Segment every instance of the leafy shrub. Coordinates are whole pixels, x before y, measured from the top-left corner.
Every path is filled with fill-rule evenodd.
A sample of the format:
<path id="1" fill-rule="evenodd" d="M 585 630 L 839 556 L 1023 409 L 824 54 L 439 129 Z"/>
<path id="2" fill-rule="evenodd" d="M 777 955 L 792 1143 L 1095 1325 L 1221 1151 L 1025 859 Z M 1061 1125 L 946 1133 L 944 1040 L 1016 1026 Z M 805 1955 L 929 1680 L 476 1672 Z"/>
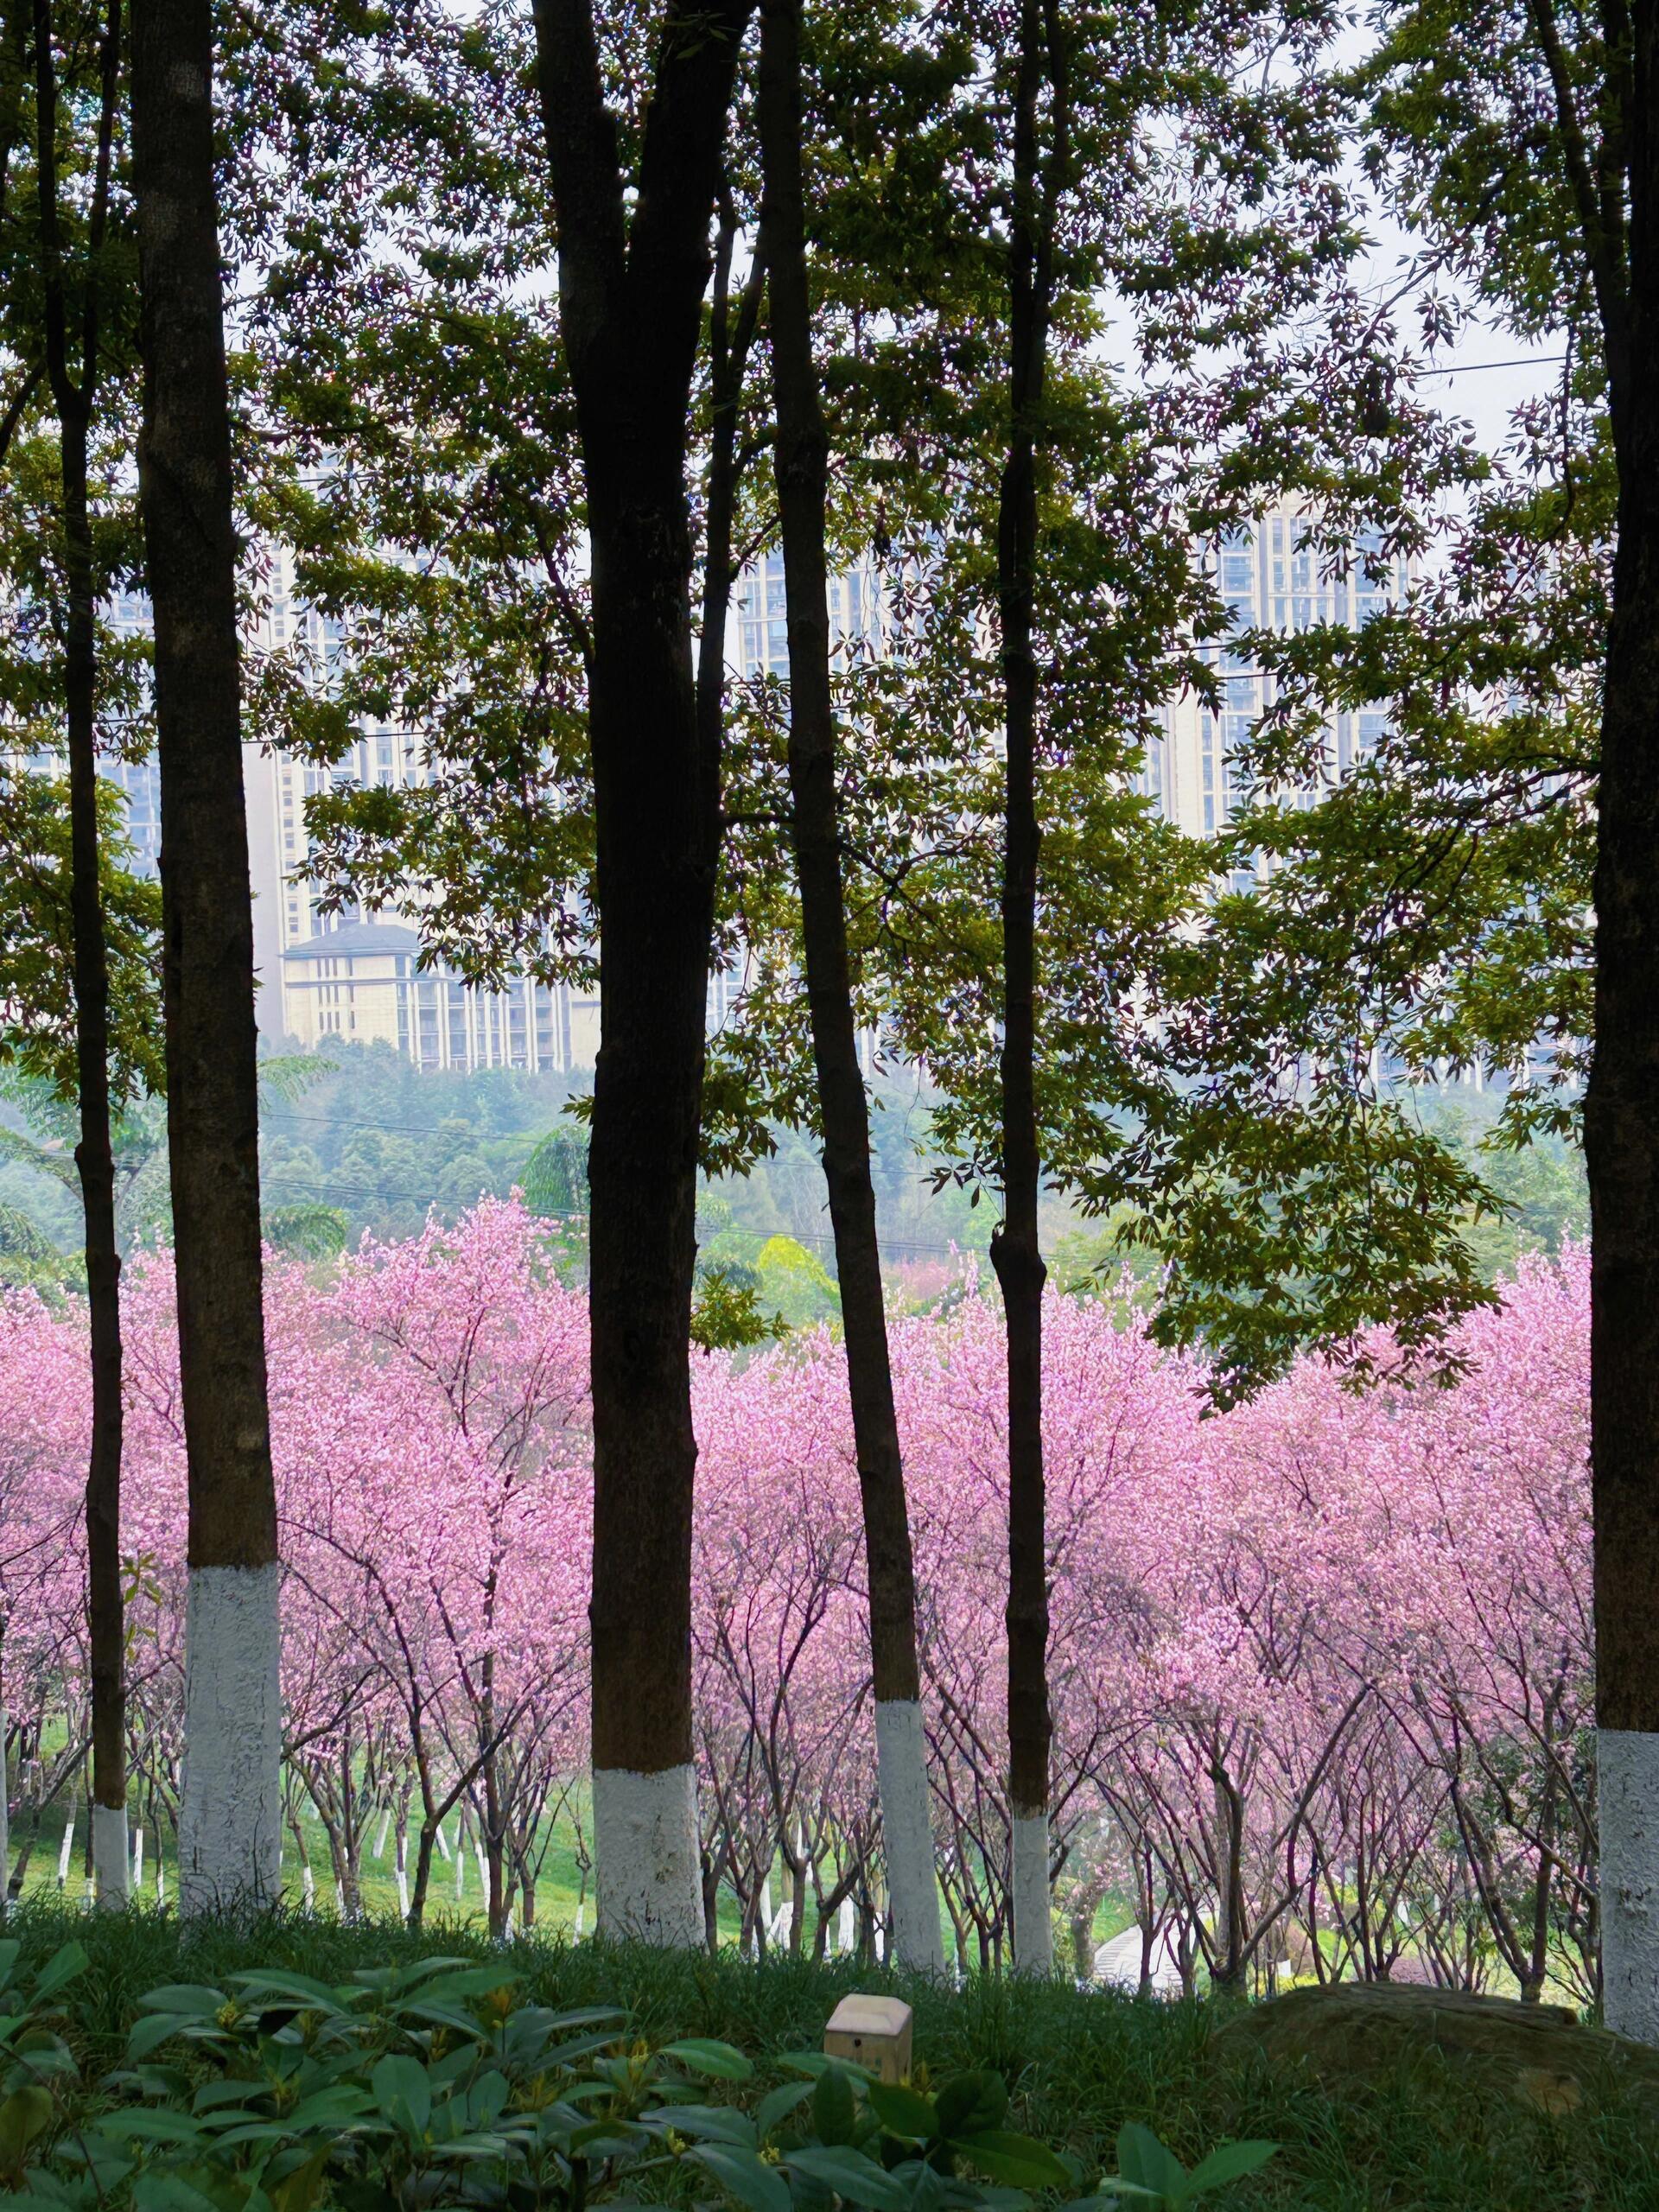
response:
<path id="1" fill-rule="evenodd" d="M 580 2212 L 626 2190 L 706 2197 L 709 2182 L 749 2212 L 1025 2212 L 1033 2190 L 1077 2196 L 1079 2165 L 1007 2126 L 1007 2085 L 994 2071 L 963 2072 L 938 2088 L 881 2082 L 847 2063 L 804 2050 L 779 2062 L 790 2078 L 747 2108 L 730 2097 L 753 2082 L 753 2063 L 728 2043 L 688 2037 L 652 2050 L 613 2008 L 558 2011 L 518 2002 L 499 1965 L 442 1957 L 359 1972 L 338 1986 L 302 1974 L 261 1968 L 150 1990 L 129 2037 L 125 2063 L 88 2094 L 52 2014 L 53 1999 L 86 1963 L 79 1944 L 64 1947 L 29 1983 L 13 1986 L 18 1945 L 0 1945 L 0 2189 L 35 2212 L 87 2212 L 130 2202 L 136 2212 L 306 2212 L 326 2201 L 353 2212 L 416 2212 L 454 2204 L 493 2212 Z M 1267 2145 L 1225 2145 L 1190 2177 L 1146 2130 L 1126 2129 L 1119 2142 L 1122 2176 L 1102 2189 L 1151 2195 L 1136 2177 L 1180 2183 L 1158 2200 L 1174 2205 L 1213 2182 L 1249 2171 Z"/>

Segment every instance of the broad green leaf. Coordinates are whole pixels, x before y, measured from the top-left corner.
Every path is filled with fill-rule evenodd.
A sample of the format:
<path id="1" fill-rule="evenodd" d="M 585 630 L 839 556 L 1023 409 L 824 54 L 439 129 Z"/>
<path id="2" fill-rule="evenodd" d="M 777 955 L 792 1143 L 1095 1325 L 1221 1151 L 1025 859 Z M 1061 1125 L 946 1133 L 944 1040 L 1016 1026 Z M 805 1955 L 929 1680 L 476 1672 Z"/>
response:
<path id="1" fill-rule="evenodd" d="M 728 2142 L 753 2151 L 757 2144 L 757 2124 L 734 2107 L 703 2106 L 668 2106 L 653 2109 L 645 2119 L 653 2133 L 666 2127 L 691 2139 Z"/>
<path id="2" fill-rule="evenodd" d="M 132 2196 L 134 2212 L 221 2212 L 214 2199 L 181 2176 L 163 2171 L 142 2171 L 134 2180 Z"/>
<path id="3" fill-rule="evenodd" d="M 1001 2127 L 1009 2105 L 1007 2086 L 1000 2074 L 988 2069 L 954 2075 L 937 2090 L 935 2100 L 939 2133 L 948 2138 L 963 2138 L 980 2129 Z"/>
<path id="4" fill-rule="evenodd" d="M 808 2146 L 789 2153 L 785 2162 L 792 2171 L 799 2171 L 829 2188 L 850 2203 L 875 2209 L 874 2212 L 908 2212 L 912 2195 L 904 2183 L 868 2157 L 849 2146 Z"/>
<path id="5" fill-rule="evenodd" d="M 1279 2145 L 1259 2139 L 1224 2142 L 1211 2152 L 1192 2172 L 1185 2187 L 1189 2196 L 1256 2171 L 1274 2156 Z"/>
<path id="6" fill-rule="evenodd" d="M 867 2085 L 866 2095 L 871 2108 L 889 2133 L 908 2139 L 925 2141 L 933 2139 L 939 2132 L 937 2109 L 932 2100 L 908 2086 L 873 2081 Z"/>
<path id="7" fill-rule="evenodd" d="M 79 1974 L 88 1964 L 88 1954 L 79 1942 L 71 1942 L 60 1948 L 40 1971 L 34 1987 L 33 2000 L 37 2005 Z"/>
<path id="8" fill-rule="evenodd" d="M 1173 2196 L 1179 2196 L 1187 2180 L 1185 2167 L 1148 2127 L 1141 2122 L 1128 2121 L 1121 2128 L 1116 2145 L 1121 2177 L 1155 2194 Z"/>
<path id="9" fill-rule="evenodd" d="M 470 1999 L 517 1986 L 522 1978 L 497 1966 L 485 1965 L 424 1979 L 417 1988 L 405 1994 L 400 1992 L 391 2009 L 400 2012 L 432 2005 L 455 2005 Z"/>
<path id="10" fill-rule="evenodd" d="M 753 2065 L 742 2053 L 726 2043 L 703 2038 L 684 2038 L 664 2046 L 661 2054 L 698 2073 L 714 2078 L 740 2082 L 752 2078 Z"/>
<path id="11" fill-rule="evenodd" d="M 772 2133 L 783 2120 L 813 2093 L 813 2083 L 809 2080 L 785 2083 L 767 2093 L 757 2108 L 754 2125 L 763 2139 Z"/>
<path id="12" fill-rule="evenodd" d="M 875 2078 L 873 2069 L 849 2060 L 817 2050 L 801 2050 L 780 2055 L 775 2062 L 785 2069 L 816 2080 L 827 2070 L 839 2068 L 861 2082 L 868 2082 Z"/>
<path id="13" fill-rule="evenodd" d="M 280 2181 L 266 2181 L 265 2187 L 271 2202 L 272 2212 L 309 2212 L 321 2193 L 331 2146 L 326 2145 Z"/>
<path id="14" fill-rule="evenodd" d="M 371 2082 L 379 2112 L 407 2136 L 417 2139 L 423 2135 L 431 2119 L 431 2089 L 425 2068 L 416 2058 L 393 2053 L 378 2061 L 372 2072 Z"/>
<path id="15" fill-rule="evenodd" d="M 288 1971 L 265 1969 L 237 1973 L 227 1978 L 242 1993 L 243 2002 L 249 2003 L 269 1993 L 278 1998 L 292 1997 L 302 2000 L 306 2008 L 330 2017 L 338 2017 L 347 2009 L 341 1999 L 351 1995 L 311 1977 Z"/>
<path id="16" fill-rule="evenodd" d="M 203 2140 L 203 2125 L 194 2117 L 180 2113 L 142 2107 L 127 2107 L 96 2115 L 90 2125 L 115 2141 L 136 2140 L 177 2144 L 194 2144 Z"/>
<path id="17" fill-rule="evenodd" d="M 244 2101 L 251 2094 L 256 2094 L 258 2086 L 244 2080 L 215 2080 L 203 2083 L 196 2091 L 191 2101 L 191 2108 L 198 2113 L 204 2113 Z M 164 2069 L 172 2074 L 181 2069 Z"/>
<path id="18" fill-rule="evenodd" d="M 139 2000 L 141 2007 L 149 2012 L 178 2015 L 186 2018 L 213 2018 L 231 2002 L 226 1992 L 206 1985 L 176 1984 L 160 1986 L 145 1993 Z"/>
<path id="19" fill-rule="evenodd" d="M 687 2156 L 704 2167 L 723 2188 L 750 2212 L 791 2212 L 788 2186 L 778 2167 L 768 2164 L 753 2153 L 725 2145 L 697 2145 Z"/>
<path id="20" fill-rule="evenodd" d="M 179 2034 L 183 2024 L 177 2015 L 162 2012 L 145 2015 L 137 2021 L 129 2034 L 127 2053 L 130 2061 L 140 2062 L 162 2044 Z"/>
<path id="21" fill-rule="evenodd" d="M 954 2147 L 993 2180 L 1022 2189 L 1067 2188 L 1072 2185 L 1073 2175 L 1053 2152 L 1034 2138 L 1011 2131 L 992 2128 L 951 2139 Z"/>
<path id="22" fill-rule="evenodd" d="M 51 2124 L 54 2109 L 52 2096 L 47 2090 L 31 2083 L 16 2088 L 0 2103 L 0 2170 L 16 2173 L 22 2167 L 29 2147 Z"/>
<path id="23" fill-rule="evenodd" d="M 443 2158 L 466 2159 L 501 2158 L 510 2151 L 511 2145 L 507 2137 L 500 2133 L 471 2132 L 439 2143 L 435 2147 L 435 2155 Z"/>
<path id="24" fill-rule="evenodd" d="M 851 2078 L 839 2067 L 830 2067 L 820 2075 L 812 2091 L 812 2121 L 820 2142 L 827 2146 L 850 2145 L 855 2139 L 856 2102 Z"/>

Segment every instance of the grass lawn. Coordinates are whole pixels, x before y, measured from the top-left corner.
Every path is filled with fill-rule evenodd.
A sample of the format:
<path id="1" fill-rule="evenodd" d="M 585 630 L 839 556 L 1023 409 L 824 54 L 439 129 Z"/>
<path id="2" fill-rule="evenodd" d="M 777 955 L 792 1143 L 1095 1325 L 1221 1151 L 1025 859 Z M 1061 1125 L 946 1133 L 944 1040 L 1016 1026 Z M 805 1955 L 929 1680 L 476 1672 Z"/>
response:
<path id="1" fill-rule="evenodd" d="M 1267 2137 L 1283 2147 L 1270 2167 L 1205 2203 L 1317 2211 L 1537 2212 L 1537 2208 L 1659 2212 L 1659 2159 L 1629 2107 L 1592 2101 L 1559 2120 L 1520 2107 L 1497 2113 L 1433 2058 L 1341 2095 L 1325 2094 L 1308 2080 L 1219 2062 L 1209 2049 L 1218 2007 L 1148 2003 L 1067 1986 L 972 1980 L 961 1993 L 785 1959 L 753 1966 L 729 1955 L 671 1956 L 543 1936 L 492 1951 L 475 1923 L 438 1923 L 415 1936 L 394 1922 L 348 1927 L 326 1919 L 276 1918 L 250 1929 L 207 1923 L 184 1936 L 170 1919 L 145 1911 L 109 1919 L 36 1900 L 15 1911 L 10 1929 L 30 1958 L 43 1958 L 70 1937 L 86 1946 L 92 1965 L 68 1990 L 69 2034 L 88 2077 L 118 2063 L 139 1996 L 166 1980 L 207 1981 L 254 1962 L 343 1981 L 354 1969 L 435 1954 L 499 1958 L 530 1999 L 561 2007 L 601 2002 L 628 2007 L 639 2031 L 654 2041 L 696 2034 L 733 2041 L 760 2064 L 779 2051 L 816 2045 L 836 1999 L 851 1986 L 898 1988 L 916 2006 L 916 2060 L 934 2081 L 962 2067 L 993 2066 L 1004 2075 L 1016 2100 L 1009 2122 L 1073 2150 L 1097 2170 L 1125 2118 L 1147 2120 L 1189 2164 L 1224 2137 Z"/>

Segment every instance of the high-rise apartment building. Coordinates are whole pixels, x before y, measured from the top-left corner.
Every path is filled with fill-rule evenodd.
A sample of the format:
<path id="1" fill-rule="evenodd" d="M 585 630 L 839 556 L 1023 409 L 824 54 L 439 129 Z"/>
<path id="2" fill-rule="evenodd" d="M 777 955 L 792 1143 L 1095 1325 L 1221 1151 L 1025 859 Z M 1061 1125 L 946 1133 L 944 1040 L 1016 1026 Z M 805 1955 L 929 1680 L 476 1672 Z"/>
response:
<path id="1" fill-rule="evenodd" d="M 1412 578 L 1405 556 L 1390 558 L 1381 578 L 1356 568 L 1345 579 L 1320 566 L 1315 553 L 1297 543 L 1303 526 L 1294 512 L 1281 509 L 1197 555 L 1233 614 L 1235 632 L 1268 629 L 1288 636 L 1325 622 L 1359 629 L 1370 616 L 1400 602 Z M 1273 679 L 1242 658 L 1236 646 L 1222 641 L 1205 649 L 1223 683 L 1224 702 L 1218 712 L 1190 691 L 1166 704 L 1162 734 L 1152 743 L 1141 774 L 1141 789 L 1166 818 L 1193 836 L 1212 835 L 1230 821 L 1237 797 L 1236 763 L 1255 723 L 1272 702 Z M 1387 728 L 1387 709 L 1381 704 L 1332 715 L 1325 728 L 1325 773 L 1327 782 L 1340 779 L 1379 742 Z M 1364 550 L 1378 560 L 1375 543 Z"/>
<path id="2" fill-rule="evenodd" d="M 503 992 L 480 991 L 441 966 L 422 968 L 416 911 L 323 912 L 308 868 L 305 799 L 337 780 L 402 789 L 427 772 L 417 739 L 395 728 L 364 728 L 340 764 L 327 769 L 247 747 L 245 779 L 262 1030 L 311 1046 L 332 1039 L 386 1043 L 423 1069 L 505 1066 L 565 1071 L 591 1067 L 598 1048 L 599 1010 L 595 994 L 520 979 Z M 1410 582 L 1408 563 L 1393 560 L 1382 577 L 1332 575 L 1298 542 L 1297 516 L 1282 510 L 1194 556 L 1205 563 L 1241 630 L 1262 627 L 1289 633 L 1326 621 L 1354 626 L 1398 600 Z M 1194 836 L 1224 828 L 1236 799 L 1234 764 L 1253 723 L 1270 702 L 1271 680 L 1224 642 L 1208 648 L 1225 690 L 1219 712 L 1190 692 L 1168 702 L 1141 772 L 1141 788 L 1167 817 Z M 782 555 L 762 554 L 738 581 L 734 604 L 734 664 L 743 677 L 788 674 Z M 282 550 L 271 556 L 263 645 L 303 644 L 325 666 L 339 628 L 299 599 L 290 556 Z M 831 633 L 847 645 L 880 654 L 886 638 L 880 575 L 863 563 L 832 579 Z M 153 870 L 160 855 L 158 780 L 154 761 L 105 766 L 126 796 L 128 827 L 141 868 Z M 1325 774 L 1338 779 L 1375 746 L 1387 725 L 1382 706 L 1332 715 L 1326 734 Z M 711 1029 L 728 1020 L 742 986 L 741 973 L 729 968 L 710 979 L 709 1014 Z M 149 603 L 134 593 L 111 603 L 105 620 L 128 634 L 149 628 Z"/>

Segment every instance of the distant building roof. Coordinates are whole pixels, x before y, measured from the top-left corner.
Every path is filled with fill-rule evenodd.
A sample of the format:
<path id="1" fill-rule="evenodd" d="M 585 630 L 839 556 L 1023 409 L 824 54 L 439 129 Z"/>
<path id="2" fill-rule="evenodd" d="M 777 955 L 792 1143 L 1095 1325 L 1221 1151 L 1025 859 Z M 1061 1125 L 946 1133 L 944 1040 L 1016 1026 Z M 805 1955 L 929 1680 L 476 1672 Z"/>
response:
<path id="1" fill-rule="evenodd" d="M 288 949 L 283 957 L 289 962 L 305 962 L 330 957 L 419 952 L 421 941 L 418 933 L 404 924 L 381 921 L 348 924 L 323 932 Z"/>

